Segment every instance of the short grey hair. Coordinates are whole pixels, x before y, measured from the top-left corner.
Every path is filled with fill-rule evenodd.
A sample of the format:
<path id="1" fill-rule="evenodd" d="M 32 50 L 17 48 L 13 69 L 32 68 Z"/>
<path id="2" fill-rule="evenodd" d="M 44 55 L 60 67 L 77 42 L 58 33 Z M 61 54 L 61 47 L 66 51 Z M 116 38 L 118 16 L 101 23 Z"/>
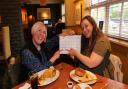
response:
<path id="1" fill-rule="evenodd" d="M 36 32 L 38 26 L 44 26 L 46 29 L 46 26 L 40 21 L 39 21 L 35 23 L 34 24 L 31 29 L 31 33 L 32 35 L 35 31 Z"/>

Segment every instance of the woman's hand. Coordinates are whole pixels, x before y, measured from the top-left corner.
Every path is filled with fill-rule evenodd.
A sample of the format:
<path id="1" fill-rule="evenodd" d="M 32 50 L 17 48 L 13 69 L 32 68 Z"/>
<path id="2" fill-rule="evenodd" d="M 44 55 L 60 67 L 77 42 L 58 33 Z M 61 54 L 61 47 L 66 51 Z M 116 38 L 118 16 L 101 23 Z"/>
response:
<path id="1" fill-rule="evenodd" d="M 76 49 L 72 48 L 71 48 L 67 50 L 69 53 L 69 55 L 73 56 L 77 56 L 78 52 L 79 53 Z"/>

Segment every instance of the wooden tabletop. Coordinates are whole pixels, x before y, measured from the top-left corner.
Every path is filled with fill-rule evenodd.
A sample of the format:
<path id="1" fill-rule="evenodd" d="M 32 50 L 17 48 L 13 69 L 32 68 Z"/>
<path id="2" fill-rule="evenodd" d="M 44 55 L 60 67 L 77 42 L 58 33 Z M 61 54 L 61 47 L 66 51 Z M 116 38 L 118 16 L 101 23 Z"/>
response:
<path id="1" fill-rule="evenodd" d="M 68 64 L 64 63 L 61 63 L 58 65 L 54 67 L 60 71 L 60 75 L 58 79 L 51 83 L 45 86 L 40 87 L 37 89 L 71 89 L 73 88 L 68 88 L 67 86 L 67 82 L 70 81 L 74 82 L 73 83 L 73 85 L 78 84 L 75 82 L 71 79 L 70 79 L 69 75 L 70 71 L 74 69 L 75 67 L 72 66 Z M 96 83 L 92 85 L 91 84 L 92 89 L 128 89 L 128 85 L 121 83 L 118 82 L 104 77 L 97 75 L 96 74 L 97 78 L 98 78 Z M 11 89 L 19 89 L 19 87 L 23 86 L 25 83 L 26 82 L 22 83 L 17 86 Z"/>

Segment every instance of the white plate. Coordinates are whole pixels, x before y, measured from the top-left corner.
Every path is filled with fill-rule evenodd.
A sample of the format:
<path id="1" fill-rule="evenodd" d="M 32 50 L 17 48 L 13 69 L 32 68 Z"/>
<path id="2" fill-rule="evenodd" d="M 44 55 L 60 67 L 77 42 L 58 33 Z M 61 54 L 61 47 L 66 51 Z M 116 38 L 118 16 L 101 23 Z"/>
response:
<path id="1" fill-rule="evenodd" d="M 57 79 L 58 79 L 58 78 L 60 74 L 59 70 L 56 70 L 56 75 L 54 77 L 45 79 L 43 83 L 43 84 L 38 85 L 38 86 L 42 86 L 47 85 L 53 82 Z M 40 71 L 39 74 L 38 72 L 39 76 L 46 70 L 42 70 L 44 71 Z"/>
<path id="2" fill-rule="evenodd" d="M 89 71 L 85 70 L 87 74 L 89 74 L 90 77 L 88 78 L 86 82 L 83 82 L 87 84 L 92 84 L 96 83 L 97 79 L 96 75 Z M 75 69 L 71 71 L 70 74 L 70 78 L 79 83 L 83 83 L 80 81 L 82 77 L 80 77 L 76 75 L 75 74 Z"/>
<path id="3" fill-rule="evenodd" d="M 92 87 L 84 83 L 79 83 L 81 84 L 76 84 L 78 85 L 79 85 L 81 89 L 86 89 L 88 87 L 90 89 L 92 89 Z M 76 85 L 73 87 L 73 89 L 76 89 Z"/>

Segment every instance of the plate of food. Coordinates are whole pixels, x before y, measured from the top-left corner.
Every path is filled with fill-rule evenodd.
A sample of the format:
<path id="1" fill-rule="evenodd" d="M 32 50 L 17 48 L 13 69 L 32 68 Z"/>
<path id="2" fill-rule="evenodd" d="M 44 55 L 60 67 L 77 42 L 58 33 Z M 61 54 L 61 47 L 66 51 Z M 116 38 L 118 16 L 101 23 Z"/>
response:
<path id="1" fill-rule="evenodd" d="M 79 83 L 81 84 L 75 84 L 77 85 L 73 86 L 73 89 L 92 89 L 92 87 L 87 84 L 83 83 Z"/>
<path id="2" fill-rule="evenodd" d="M 70 72 L 70 78 L 79 83 L 93 84 L 96 83 L 97 79 L 96 75 L 93 73 L 89 71 L 85 70 L 81 68 L 77 68 L 73 70 Z"/>
<path id="3" fill-rule="evenodd" d="M 59 70 L 57 70 L 53 67 L 50 67 L 50 68 L 43 70 L 39 72 L 38 73 L 38 86 L 42 86 L 47 85 L 53 82 L 58 79 L 58 78 L 60 74 Z"/>

